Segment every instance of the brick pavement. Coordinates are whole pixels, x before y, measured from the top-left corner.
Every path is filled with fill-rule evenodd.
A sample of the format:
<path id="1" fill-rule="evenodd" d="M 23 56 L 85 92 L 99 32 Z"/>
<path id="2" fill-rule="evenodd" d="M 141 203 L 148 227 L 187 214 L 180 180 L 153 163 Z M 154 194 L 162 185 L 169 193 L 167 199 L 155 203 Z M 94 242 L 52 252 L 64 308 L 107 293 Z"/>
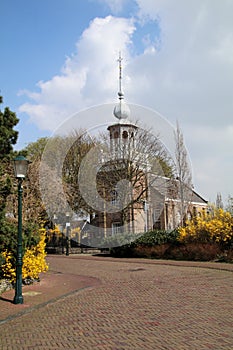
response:
<path id="1" fill-rule="evenodd" d="M 91 350 L 95 349 L 112 350 L 135 350 L 139 349 L 152 350 L 208 350 L 233 349 L 233 294 L 232 290 L 233 280 L 233 265 L 208 263 L 170 262 L 166 261 L 127 259 L 117 259 L 93 257 L 83 256 L 49 256 L 50 273 L 42 277 L 41 285 L 25 287 L 23 291 L 41 292 L 32 296 L 26 294 L 25 299 L 28 306 L 13 305 L 4 300 L 0 300 L 0 312 L 13 306 L 15 310 L 4 314 L 10 316 L 4 323 L 0 324 L 0 350 L 53 349 L 70 349 Z M 23 314 L 16 314 L 16 308 L 24 308 Z M 3 293 L 2 297 L 9 300 L 10 292 Z"/>
<path id="2" fill-rule="evenodd" d="M 41 278 L 39 283 L 35 283 L 32 285 L 27 286 L 23 286 L 23 293 L 24 303 L 21 305 L 14 305 L 12 302 L 14 298 L 15 291 L 11 290 L 4 293 L 0 296 L 0 324 L 19 315 L 30 312 L 32 309 L 41 307 L 49 303 L 51 303 L 60 298 L 69 295 L 78 290 L 80 290 L 94 286 L 98 284 L 99 280 L 93 277 L 89 277 L 75 274 L 68 273 L 64 274 L 54 271 L 50 271 L 44 274 L 41 274 Z"/>

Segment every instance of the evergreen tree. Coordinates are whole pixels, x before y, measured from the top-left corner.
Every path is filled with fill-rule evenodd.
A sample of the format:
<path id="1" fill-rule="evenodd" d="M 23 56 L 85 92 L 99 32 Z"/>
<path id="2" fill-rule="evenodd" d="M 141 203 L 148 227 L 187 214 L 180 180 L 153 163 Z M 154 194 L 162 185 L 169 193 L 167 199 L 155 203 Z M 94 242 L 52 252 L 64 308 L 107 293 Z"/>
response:
<path id="1" fill-rule="evenodd" d="M 19 120 L 16 116 L 17 115 L 13 112 L 7 107 L 6 107 L 3 112 L 0 109 L 0 160 L 3 160 L 10 157 L 12 155 L 13 147 L 16 144 L 18 136 L 18 131 L 14 130 L 14 128 L 17 124 Z M 1 95 L 0 97 L 0 105 L 3 101 Z"/>
<path id="2" fill-rule="evenodd" d="M 14 242 L 14 238 L 13 232 L 16 231 L 14 226 L 7 220 L 5 215 L 7 198 L 12 192 L 12 168 L 10 164 L 10 161 L 13 155 L 13 145 L 17 143 L 18 132 L 13 129 L 19 121 L 15 113 L 11 111 L 7 106 L 2 113 L 0 109 L 0 250 L 4 248 L 5 246 Z M 0 104 L 4 101 L 0 95 L 0 97 Z"/>
<path id="3" fill-rule="evenodd" d="M 19 120 L 14 112 L 10 111 L 10 110 L 7 106 L 2 113 L 0 109 L 0 219 L 2 219 L 5 215 L 4 211 L 6 202 L 6 199 L 11 192 L 11 187 L 10 166 L 9 161 L 13 153 L 13 145 L 17 142 L 18 132 L 13 129 L 17 124 Z M 1 95 L 0 97 L 0 103 L 4 102 L 3 101 Z"/>

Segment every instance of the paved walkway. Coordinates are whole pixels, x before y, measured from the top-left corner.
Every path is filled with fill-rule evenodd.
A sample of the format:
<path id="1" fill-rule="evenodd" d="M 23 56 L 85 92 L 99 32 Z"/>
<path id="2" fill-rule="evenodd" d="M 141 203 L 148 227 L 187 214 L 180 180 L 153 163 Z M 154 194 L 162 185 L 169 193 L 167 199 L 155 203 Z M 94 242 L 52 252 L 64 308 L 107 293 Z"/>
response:
<path id="1" fill-rule="evenodd" d="M 82 255 L 74 256 L 48 256 L 50 272 L 42 276 L 40 283 L 23 288 L 24 298 L 24 305 L 12 305 L 14 291 L 9 291 L 2 294 L 0 298 L 0 350 L 52 349 L 109 350 L 190 350 L 233 350 L 233 265 L 229 264 L 180 262 L 134 259 L 118 259 L 86 256 Z"/>

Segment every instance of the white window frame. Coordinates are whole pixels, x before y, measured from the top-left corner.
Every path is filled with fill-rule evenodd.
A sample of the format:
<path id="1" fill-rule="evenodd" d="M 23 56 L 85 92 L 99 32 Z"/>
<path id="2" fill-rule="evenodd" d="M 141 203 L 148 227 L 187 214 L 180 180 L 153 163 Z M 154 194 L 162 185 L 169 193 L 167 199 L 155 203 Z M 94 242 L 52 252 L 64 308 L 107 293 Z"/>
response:
<path id="1" fill-rule="evenodd" d="M 114 235 L 122 232 L 122 227 L 120 226 L 122 226 L 120 222 L 113 222 L 112 225 L 112 235 Z"/>

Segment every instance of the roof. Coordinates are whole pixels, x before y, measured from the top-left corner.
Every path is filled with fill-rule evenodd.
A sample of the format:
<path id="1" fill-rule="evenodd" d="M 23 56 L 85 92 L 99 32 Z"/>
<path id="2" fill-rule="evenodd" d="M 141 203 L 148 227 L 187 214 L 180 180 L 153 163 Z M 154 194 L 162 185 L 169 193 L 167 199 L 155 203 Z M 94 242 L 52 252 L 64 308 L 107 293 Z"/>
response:
<path id="1" fill-rule="evenodd" d="M 192 196 L 191 201 L 196 203 L 200 203 L 207 204 L 208 202 L 208 201 L 204 199 L 201 195 L 196 192 L 197 191 L 192 190 Z"/>

